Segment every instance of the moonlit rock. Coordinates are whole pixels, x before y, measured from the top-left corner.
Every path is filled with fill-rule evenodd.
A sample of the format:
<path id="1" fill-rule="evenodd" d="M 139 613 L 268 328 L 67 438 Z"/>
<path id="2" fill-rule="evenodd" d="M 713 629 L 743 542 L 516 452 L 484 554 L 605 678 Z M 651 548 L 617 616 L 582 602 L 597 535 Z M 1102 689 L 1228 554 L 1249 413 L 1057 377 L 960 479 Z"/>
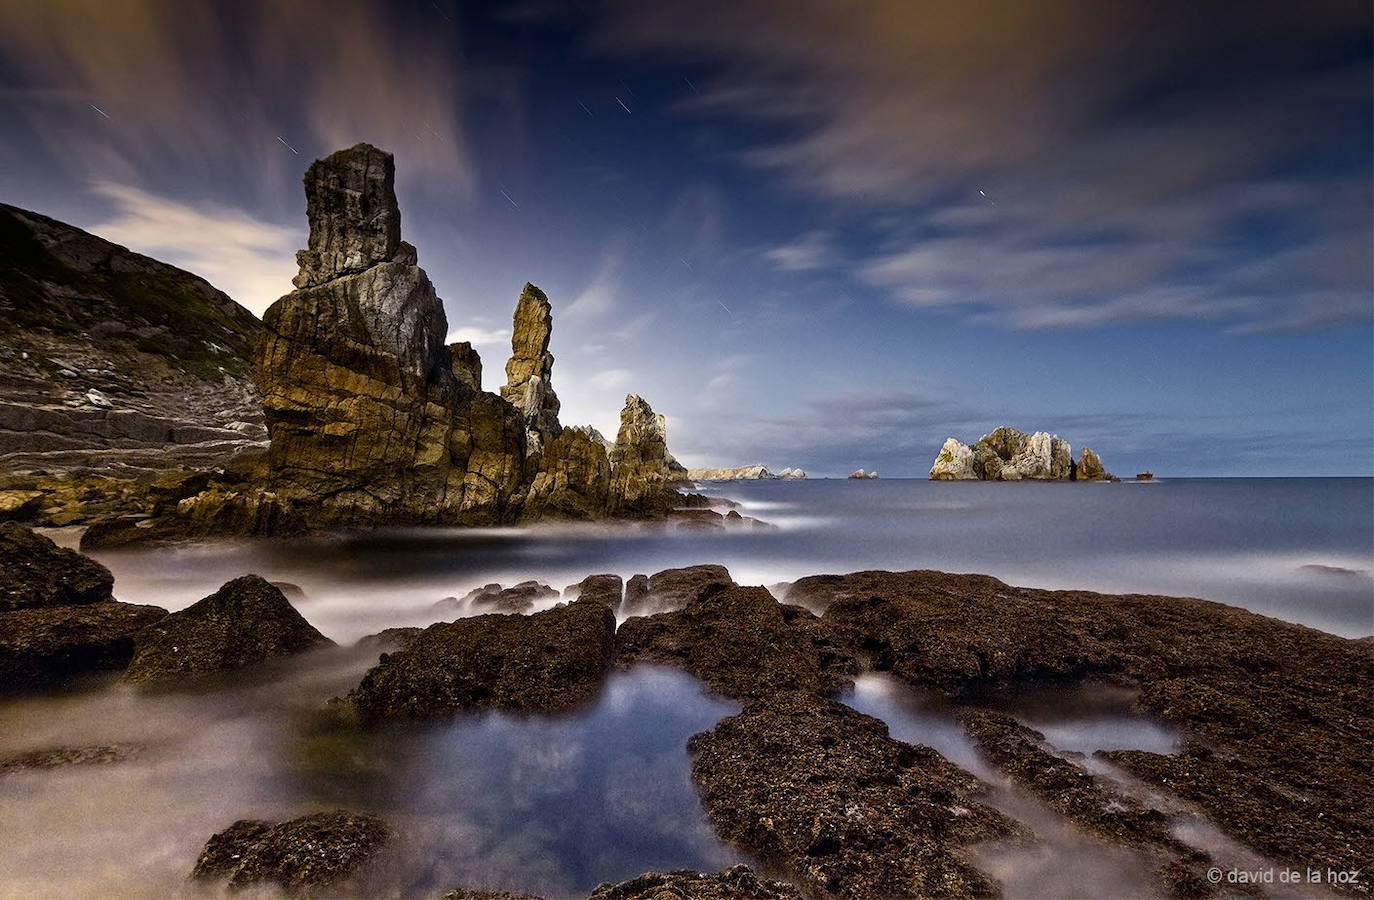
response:
<path id="1" fill-rule="evenodd" d="M 975 454 L 972 448 L 950 436 L 943 444 L 930 471 L 929 477 L 933 480 L 976 480 L 980 477 L 975 470 Z"/>

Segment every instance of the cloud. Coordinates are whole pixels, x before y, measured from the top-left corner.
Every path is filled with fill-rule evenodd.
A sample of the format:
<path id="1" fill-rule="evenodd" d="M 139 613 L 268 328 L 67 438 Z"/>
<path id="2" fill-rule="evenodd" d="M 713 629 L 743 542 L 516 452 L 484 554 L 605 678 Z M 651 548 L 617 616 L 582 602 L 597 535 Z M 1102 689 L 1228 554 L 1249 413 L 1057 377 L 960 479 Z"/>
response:
<path id="1" fill-rule="evenodd" d="M 782 271 L 795 272 L 808 271 L 827 267 L 837 263 L 837 255 L 832 246 L 832 236 L 828 231 L 809 231 L 791 242 L 770 249 L 764 252 L 764 258 Z"/>
<path id="2" fill-rule="evenodd" d="M 853 263 L 855 276 L 909 306 L 954 311 L 976 322 L 1016 328 L 1082 328 L 1145 320 L 1208 319 L 1231 331 L 1309 328 L 1369 321 L 1370 266 L 1368 53 L 1336 56 L 1330 46 L 1368 46 L 1369 9 L 1339 1 L 1299 6 L 1262 0 L 1238 13 L 1230 8 L 1056 0 L 1033 4 L 934 4 L 875 0 L 860 7 L 817 0 L 669 0 L 646 4 L 611 2 L 597 45 L 608 52 L 647 52 L 708 67 L 679 107 L 688 114 L 743 119 L 753 140 L 737 160 L 776 173 L 782 183 L 830 205 L 828 222 L 842 215 L 873 234 L 876 251 Z M 835 265 L 819 232 L 766 252 L 765 259 L 786 272 Z M 1246 272 L 1268 263 L 1270 278 L 1248 278 Z M 1351 133 L 1361 134 L 1362 151 L 1351 151 Z"/>
<path id="3" fill-rule="evenodd" d="M 29 128 L 77 178 L 95 176 L 136 183 L 154 182 L 171 172 L 208 181 L 225 179 L 240 190 L 246 183 L 267 199 L 294 184 L 308 159 L 366 140 L 396 152 L 401 179 L 423 179 L 427 190 L 471 195 L 477 173 L 462 124 L 461 56 L 436 12 L 434 27 L 361 0 L 244 0 L 231 4 L 182 3 L 177 0 L 53 0 L 42 3 L 0 3 L 0 60 L 10 81 L 40 94 L 58 87 L 70 92 L 71 102 L 16 105 Z"/>
<path id="4" fill-rule="evenodd" d="M 293 249 L 303 244 L 302 235 L 295 229 L 262 222 L 240 210 L 214 207 L 196 208 L 125 185 L 102 183 L 94 185 L 94 191 L 114 204 L 113 216 L 88 227 L 93 233 L 147 255 L 178 265 L 205 278 L 258 316 L 273 302 L 293 289 L 291 281 L 296 272 Z"/>
<path id="5" fill-rule="evenodd" d="M 595 318 L 607 314 L 617 306 L 620 296 L 623 272 L 626 259 L 626 242 L 622 239 L 616 239 L 603 251 L 598 268 L 591 280 L 566 308 L 562 314 L 577 319 Z"/>
<path id="6" fill-rule="evenodd" d="M 478 348 L 485 347 L 499 347 L 509 350 L 513 331 L 509 328 L 484 328 L 477 326 L 464 326 L 452 330 L 446 338 L 446 343 L 467 342 Z"/>
<path id="7" fill-rule="evenodd" d="M 627 369 L 617 368 L 596 372 L 589 379 L 592 387 L 599 391 L 615 391 L 625 388 L 634 381 L 634 373 Z"/>

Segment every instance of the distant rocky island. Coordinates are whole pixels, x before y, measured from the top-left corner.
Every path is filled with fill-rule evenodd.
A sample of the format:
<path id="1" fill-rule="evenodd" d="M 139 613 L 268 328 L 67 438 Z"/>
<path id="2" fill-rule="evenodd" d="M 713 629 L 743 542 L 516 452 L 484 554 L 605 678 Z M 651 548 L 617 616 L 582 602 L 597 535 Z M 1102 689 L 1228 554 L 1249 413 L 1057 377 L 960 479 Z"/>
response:
<path id="1" fill-rule="evenodd" d="M 1070 442 L 1044 431 L 1027 434 L 1009 426 L 1000 426 L 970 446 L 952 437 L 948 438 L 940 449 L 929 474 L 930 480 L 1045 481 L 1118 481 L 1117 477 L 1108 472 L 1095 452 L 1084 446 L 1078 460 L 1074 459 Z"/>
<path id="2" fill-rule="evenodd" d="M 875 480 L 879 478 L 877 471 L 869 472 L 862 468 L 860 468 L 849 475 L 848 478 L 852 480 Z"/>
<path id="3" fill-rule="evenodd" d="M 807 476 L 803 469 L 789 467 L 775 473 L 760 464 L 730 468 L 695 468 L 687 470 L 687 478 L 693 481 L 785 480 L 804 480 Z"/>
<path id="4" fill-rule="evenodd" d="M 210 425 L 191 436 L 212 440 L 247 437 L 249 450 L 155 477 L 49 477 L 54 466 L 30 467 L 31 474 L 0 482 L 0 515 L 41 525 L 91 524 L 85 545 L 106 546 L 160 538 L 298 533 L 314 529 L 391 524 L 495 525 L 547 519 L 653 518 L 706 500 L 679 492 L 689 475 L 668 450 L 664 418 L 638 395 L 627 395 L 614 444 L 590 427 L 563 427 L 552 379 L 552 307 L 545 293 L 527 283 L 515 304 L 511 355 L 499 394 L 481 390 L 482 359 L 468 343 L 448 344 L 445 311 L 411 244 L 402 240 L 392 155 L 361 143 L 311 164 L 304 179 L 310 232 L 292 291 L 267 310 L 261 323 L 202 280 L 45 218 L 9 208 L 0 210 L 7 254 L 25 265 L 0 281 L 6 307 L 37 310 L 19 321 L 36 335 L 57 334 L 71 345 L 86 321 L 38 321 L 47 298 L 80 275 L 84 292 L 111 298 L 101 313 L 113 322 L 130 316 L 129 307 L 178 306 L 185 323 L 163 317 L 137 333 L 145 357 L 160 343 L 167 346 L 173 393 L 196 377 L 243 408 L 243 424 Z M 83 405 L 61 411 L 0 412 L 0 436 L 16 423 L 41 436 L 48 417 L 86 415 Z M 99 427 L 110 433 L 130 414 L 101 407 L 101 393 L 92 392 Z M 147 427 L 150 456 L 176 440 L 177 425 Z M 111 375 L 137 382 L 143 357 Z M 224 403 L 205 402 L 218 423 Z"/>

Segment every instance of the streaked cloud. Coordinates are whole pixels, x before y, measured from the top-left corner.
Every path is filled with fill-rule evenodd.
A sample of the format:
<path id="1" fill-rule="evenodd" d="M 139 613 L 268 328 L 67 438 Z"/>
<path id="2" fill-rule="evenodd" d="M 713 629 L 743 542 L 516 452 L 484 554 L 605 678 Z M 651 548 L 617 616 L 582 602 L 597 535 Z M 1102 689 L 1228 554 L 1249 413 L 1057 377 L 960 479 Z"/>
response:
<path id="1" fill-rule="evenodd" d="M 464 326 L 452 330 L 446 338 L 446 343 L 467 342 L 478 348 L 504 348 L 509 355 L 512 332 L 511 328 L 486 328 L 478 326 Z"/>
<path id="2" fill-rule="evenodd" d="M 88 226 L 91 232 L 134 250 L 181 267 L 203 277 L 259 316 L 272 302 L 293 289 L 291 281 L 296 272 L 294 250 L 305 242 L 298 230 L 260 221 L 238 209 L 215 207 L 197 208 L 124 185 L 105 183 L 94 185 L 94 191 L 114 205 L 112 217 Z"/>
<path id="3" fill-rule="evenodd" d="M 764 258 L 780 270 L 790 272 L 802 272 L 828 267 L 838 263 L 838 256 L 833 247 L 833 236 L 827 231 L 816 230 L 805 233 L 792 241 L 772 248 L 764 252 Z"/>

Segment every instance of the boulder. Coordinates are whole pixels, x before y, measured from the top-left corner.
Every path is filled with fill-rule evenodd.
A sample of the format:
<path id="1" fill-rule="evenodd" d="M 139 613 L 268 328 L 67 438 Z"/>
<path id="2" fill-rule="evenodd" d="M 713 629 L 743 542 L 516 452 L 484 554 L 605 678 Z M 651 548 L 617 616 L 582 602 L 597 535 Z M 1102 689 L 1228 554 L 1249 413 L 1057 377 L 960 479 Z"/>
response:
<path id="1" fill-rule="evenodd" d="M 104 566 L 72 550 L 60 548 L 50 539 L 18 524 L 0 522 L 0 612 L 26 608 L 60 606 L 103 602 L 112 600 L 113 575 Z"/>
<path id="2" fill-rule="evenodd" d="M 315 813 L 277 824 L 254 820 L 241 820 L 209 838 L 190 875 L 197 880 L 224 881 L 231 890 L 258 885 L 273 885 L 291 895 L 313 894 L 322 889 L 333 895 L 339 885 L 355 875 L 366 861 L 393 837 L 385 822 L 374 816 L 335 811 Z"/>
<path id="3" fill-rule="evenodd" d="M 672 456 L 667 447 L 665 420 L 641 397 L 628 394 L 620 416 L 620 426 L 615 445 L 610 455 L 611 469 L 611 512 L 622 516 L 635 517 L 660 515 L 680 504 L 681 497 L 674 487 L 686 480 L 686 471 Z"/>
<path id="4" fill-rule="evenodd" d="M 689 900 L 802 900 L 802 894 L 793 886 L 784 882 L 762 879 L 748 866 L 737 865 L 717 873 L 705 873 L 693 871 L 677 871 L 666 873 L 648 873 L 618 884 L 603 883 L 593 891 L 590 900 Z"/>
<path id="5" fill-rule="evenodd" d="M 483 615 L 430 626 L 401 649 L 382 657 L 347 698 L 364 722 L 442 718 L 473 709 L 489 708 L 544 712 L 568 709 L 586 703 L 597 693 L 611 664 L 616 616 L 598 603 L 578 601 L 531 615 Z"/>
<path id="6" fill-rule="evenodd" d="M 734 582 L 727 568 L 721 565 L 704 564 L 659 571 L 647 579 L 648 598 L 657 605 L 669 607 L 681 607 L 698 596 L 710 585 L 734 586 Z"/>
<path id="7" fill-rule="evenodd" d="M 106 601 L 78 605 L 32 607 L 0 613 L 0 693 L 24 691 L 67 685 L 91 675 L 119 671 L 128 664 L 134 653 L 135 635 L 167 615 L 167 610 L 157 607 Z"/>
<path id="8" fill-rule="evenodd" d="M 966 862 L 962 848 L 982 841 L 1025 833 L 1013 821 L 975 800 L 983 785 L 930 749 L 893 740 L 882 722 L 842 704 L 803 692 L 787 692 L 769 701 L 754 703 L 689 741 L 693 777 L 714 830 L 723 839 L 783 872 L 805 896 L 863 898 L 995 896 L 997 884 Z"/>
<path id="9" fill-rule="evenodd" d="M 609 574 L 589 575 L 577 584 L 568 586 L 564 591 L 563 598 L 570 600 L 579 600 L 605 605 L 614 612 L 620 608 L 623 594 L 623 581 L 619 575 Z"/>
<path id="10" fill-rule="evenodd" d="M 460 605 L 517 613 L 525 612 L 534 607 L 538 602 L 559 597 L 559 592 L 548 585 L 530 579 L 507 588 L 495 583 L 471 591 L 460 600 Z"/>
<path id="11" fill-rule="evenodd" d="M 799 607 L 780 605 L 764 588 L 729 586 L 714 581 L 691 600 L 681 610 L 625 620 L 616 634 L 616 663 L 621 667 L 643 662 L 678 666 L 699 678 L 715 693 L 738 700 L 763 699 L 790 690 L 812 692 L 820 695 L 833 694 L 850 685 L 859 668 L 856 658 L 829 633 L 828 628 L 813 614 Z"/>
<path id="12" fill-rule="evenodd" d="M 213 594 L 143 630 L 137 637 L 136 652 L 122 678 L 134 683 L 177 683 L 193 677 L 231 671 L 275 658 L 333 645 L 296 611 L 278 588 L 254 574 L 231 580 Z"/>
<path id="13" fill-rule="evenodd" d="M 519 296 L 513 317 L 512 354 L 506 365 L 507 382 L 500 390 L 501 397 L 511 403 L 523 415 L 527 429 L 527 453 L 536 454 L 541 452 L 545 443 L 558 436 L 561 429 L 558 420 L 560 404 L 551 382 L 554 358 L 548 351 L 552 328 L 551 305 L 546 295 L 534 285 L 527 283 Z"/>
<path id="14" fill-rule="evenodd" d="M 930 470 L 929 476 L 931 480 L 975 480 L 979 478 L 975 465 L 975 455 L 973 449 L 950 436 L 943 444 Z"/>

